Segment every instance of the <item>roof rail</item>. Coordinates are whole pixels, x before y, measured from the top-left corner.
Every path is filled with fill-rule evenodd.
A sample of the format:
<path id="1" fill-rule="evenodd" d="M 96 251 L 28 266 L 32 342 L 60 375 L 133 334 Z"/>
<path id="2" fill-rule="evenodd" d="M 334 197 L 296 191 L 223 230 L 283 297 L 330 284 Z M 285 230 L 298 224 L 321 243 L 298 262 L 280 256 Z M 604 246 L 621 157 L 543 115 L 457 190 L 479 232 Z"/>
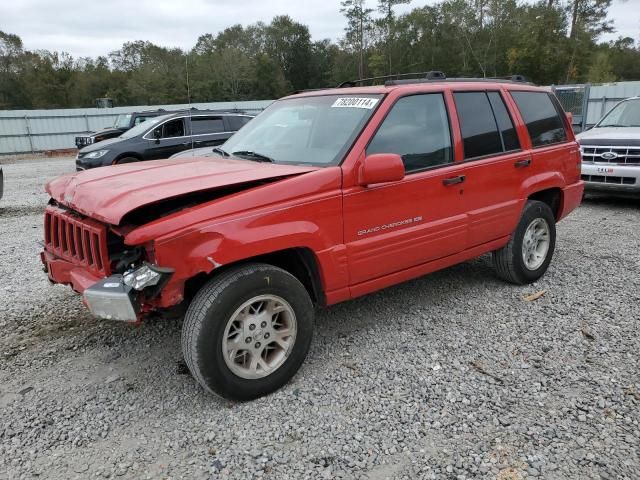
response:
<path id="1" fill-rule="evenodd" d="M 356 86 L 365 82 L 379 80 L 397 79 L 400 77 L 412 77 L 415 79 L 423 79 L 434 80 L 438 79 L 442 80 L 446 78 L 445 74 L 440 71 L 429 71 L 427 72 L 420 72 L 399 74 L 395 74 L 380 76 L 351 80 L 340 83 L 337 88 L 347 88 Z"/>
<path id="2" fill-rule="evenodd" d="M 406 79 L 388 80 L 385 82 L 385 86 L 401 85 L 416 83 L 426 83 L 434 81 L 457 82 L 488 82 L 511 83 L 524 83 L 531 84 L 523 75 L 510 75 L 509 76 L 497 77 L 470 77 L 430 78 Z"/>

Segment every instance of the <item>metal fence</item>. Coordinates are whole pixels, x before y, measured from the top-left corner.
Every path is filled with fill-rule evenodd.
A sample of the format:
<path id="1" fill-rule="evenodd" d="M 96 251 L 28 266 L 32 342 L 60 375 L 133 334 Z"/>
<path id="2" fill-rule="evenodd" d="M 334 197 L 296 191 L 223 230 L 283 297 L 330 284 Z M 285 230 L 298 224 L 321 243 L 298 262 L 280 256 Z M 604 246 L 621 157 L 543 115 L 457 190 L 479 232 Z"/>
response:
<path id="1" fill-rule="evenodd" d="M 44 110 L 24 110 L 0 111 L 0 154 L 11 154 L 75 148 L 75 136 L 81 134 L 111 126 L 119 114 L 149 110 L 163 109 L 169 111 L 185 109 L 190 108 L 186 103 L 175 105 L 136 106 L 101 109 L 94 108 L 78 109 Z M 225 110 L 241 110 L 253 113 L 258 113 L 269 105 L 272 101 L 262 101 L 195 103 L 190 106 L 200 109 Z"/>
<path id="2" fill-rule="evenodd" d="M 617 82 L 599 85 L 585 84 L 556 86 L 552 87 L 561 103 L 566 111 L 573 113 L 573 125 L 576 133 L 592 126 L 620 101 L 627 98 L 640 95 L 640 80 L 631 82 Z"/>

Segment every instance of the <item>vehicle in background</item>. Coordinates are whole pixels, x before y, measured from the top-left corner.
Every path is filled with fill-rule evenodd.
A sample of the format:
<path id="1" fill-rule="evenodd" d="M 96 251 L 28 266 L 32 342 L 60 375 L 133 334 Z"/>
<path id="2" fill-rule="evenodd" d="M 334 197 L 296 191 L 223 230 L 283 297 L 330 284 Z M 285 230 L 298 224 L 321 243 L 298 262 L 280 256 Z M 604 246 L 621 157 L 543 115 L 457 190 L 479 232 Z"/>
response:
<path id="1" fill-rule="evenodd" d="M 517 285 L 533 283 L 544 275 L 552 260 L 556 239 L 556 225 L 581 203 L 584 185 L 580 178 L 580 151 L 566 116 L 555 96 L 545 89 L 519 81 L 457 79 L 449 81 L 429 74 L 426 78 L 389 81 L 380 86 L 335 88 L 301 93 L 277 101 L 221 146 L 216 160 L 186 157 L 77 173 L 54 179 L 45 186 L 51 198 L 45 212 L 43 264 L 51 282 L 69 285 L 82 295 L 89 310 L 99 318 L 137 322 L 153 311 L 186 308 L 181 340 L 185 362 L 196 380 L 208 391 L 243 401 L 264 395 L 284 385 L 298 370 L 308 352 L 313 333 L 314 307 L 336 304 L 492 252 L 497 276 Z M 150 130 L 136 132 L 143 138 L 179 119 L 160 116 Z M 170 127 L 172 133 L 189 126 L 189 118 L 178 117 L 186 123 Z"/>
<path id="2" fill-rule="evenodd" d="M 632 97 L 618 103 L 592 128 L 577 135 L 577 139 L 580 145 L 582 157 L 582 178 L 585 182 L 586 191 L 599 192 L 605 192 L 640 195 L 640 97 Z"/>
<path id="3" fill-rule="evenodd" d="M 253 117 L 247 114 L 196 110 L 184 112 L 170 113 L 150 118 L 116 137 L 85 147 L 79 151 L 76 160 L 76 171 L 103 166 L 166 158 L 176 153 L 193 148 L 212 147 L 222 144 Z"/>
<path id="4" fill-rule="evenodd" d="M 119 114 L 115 120 L 113 125 L 95 132 L 90 132 L 84 135 L 76 136 L 75 141 L 76 147 L 80 149 L 92 144 L 111 138 L 117 137 L 131 128 L 151 118 L 170 113 L 162 109 L 158 110 L 126 113 Z"/>
<path id="5" fill-rule="evenodd" d="M 213 147 L 206 147 L 196 148 L 189 150 L 185 150 L 172 155 L 170 158 L 172 159 L 176 158 L 193 157 L 217 157 L 225 155 L 225 151 L 220 149 L 217 145 Z M 245 124 L 249 122 L 247 121 Z"/>

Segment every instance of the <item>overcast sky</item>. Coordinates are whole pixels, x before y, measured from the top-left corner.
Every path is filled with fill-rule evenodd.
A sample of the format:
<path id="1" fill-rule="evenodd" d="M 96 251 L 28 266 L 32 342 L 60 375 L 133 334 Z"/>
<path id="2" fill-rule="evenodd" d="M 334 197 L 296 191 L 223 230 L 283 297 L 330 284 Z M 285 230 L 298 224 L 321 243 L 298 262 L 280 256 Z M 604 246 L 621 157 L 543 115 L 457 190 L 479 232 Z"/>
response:
<path id="1" fill-rule="evenodd" d="M 215 33 L 234 24 L 241 23 L 245 25 L 260 21 L 269 22 L 275 15 L 288 14 L 294 19 L 309 26 L 313 39 L 329 38 L 335 40 L 342 35 L 345 22 L 340 12 L 340 0 L 113 0 L 0 0 L 0 30 L 20 35 L 27 50 L 47 49 L 67 52 L 76 57 L 105 55 L 118 48 L 126 41 L 147 40 L 159 45 L 187 49 L 193 47 L 199 35 L 206 33 Z M 617 32 L 602 38 L 607 40 L 623 36 L 640 37 L 640 0 L 614 0 L 610 15 Z M 398 7 L 395 11 L 402 12 L 427 4 L 433 4 L 437 0 L 413 0 L 411 4 Z M 375 0 L 369 0 L 370 5 L 375 5 Z"/>

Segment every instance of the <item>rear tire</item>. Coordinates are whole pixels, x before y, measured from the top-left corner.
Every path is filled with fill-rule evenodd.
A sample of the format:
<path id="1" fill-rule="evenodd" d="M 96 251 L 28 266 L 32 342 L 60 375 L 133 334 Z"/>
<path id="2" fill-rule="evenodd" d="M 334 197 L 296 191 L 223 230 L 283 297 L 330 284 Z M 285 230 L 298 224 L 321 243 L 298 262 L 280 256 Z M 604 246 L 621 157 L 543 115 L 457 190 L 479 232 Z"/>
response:
<path id="1" fill-rule="evenodd" d="M 493 252 L 493 262 L 498 277 L 511 283 L 522 285 L 534 282 L 544 275 L 550 263 L 554 253 L 556 237 L 555 218 L 549 206 L 543 202 L 530 200 L 526 204 L 519 223 L 506 246 Z"/>
<path id="2" fill-rule="evenodd" d="M 270 393 L 287 383 L 296 373 L 305 359 L 312 339 L 314 310 L 310 297 L 304 286 L 294 276 L 282 269 L 269 265 L 256 263 L 232 267 L 212 279 L 199 290 L 187 310 L 182 331 L 182 347 L 185 361 L 194 378 L 208 391 L 229 399 L 238 400 L 250 400 Z"/>

